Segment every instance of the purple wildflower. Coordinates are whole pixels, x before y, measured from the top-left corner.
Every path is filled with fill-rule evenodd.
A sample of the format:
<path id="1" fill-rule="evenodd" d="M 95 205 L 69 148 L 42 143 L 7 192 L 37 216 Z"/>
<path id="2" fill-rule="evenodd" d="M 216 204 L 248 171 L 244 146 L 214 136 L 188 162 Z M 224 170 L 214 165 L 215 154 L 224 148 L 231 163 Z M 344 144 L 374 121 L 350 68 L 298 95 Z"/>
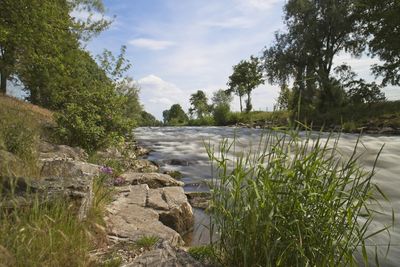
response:
<path id="1" fill-rule="evenodd" d="M 100 168 L 100 171 L 103 173 L 108 174 L 112 174 L 113 172 L 112 168 L 110 167 L 104 166 Z"/>
<path id="2" fill-rule="evenodd" d="M 120 186 L 124 184 L 125 182 L 125 178 L 121 177 L 116 177 L 118 178 L 115 178 L 114 182 L 114 186 Z"/>

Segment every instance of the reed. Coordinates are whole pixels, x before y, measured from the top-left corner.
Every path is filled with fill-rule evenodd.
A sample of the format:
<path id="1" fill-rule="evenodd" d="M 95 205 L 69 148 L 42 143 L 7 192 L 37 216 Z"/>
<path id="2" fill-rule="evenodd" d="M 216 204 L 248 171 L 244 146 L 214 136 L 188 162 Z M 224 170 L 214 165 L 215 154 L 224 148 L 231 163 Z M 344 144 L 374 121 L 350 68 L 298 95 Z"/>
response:
<path id="1" fill-rule="evenodd" d="M 255 149 L 244 152 L 236 151 L 235 141 L 223 140 L 217 149 L 210 145 L 207 146 L 208 154 L 213 163 L 217 179 L 213 180 L 211 188 L 212 197 L 209 210 L 211 215 L 211 229 L 217 233 L 217 240 L 212 241 L 215 255 L 222 266 L 358 266 L 356 252 L 361 250 L 361 261 L 368 262 L 365 241 L 377 233 L 388 230 L 389 226 L 373 233 L 368 230 L 376 212 L 368 205 L 375 201 L 374 194 L 384 194 L 372 181 L 375 170 L 367 171 L 358 165 L 359 154 L 357 149 L 359 141 L 355 146 L 352 154 L 348 157 L 343 156 L 338 148 L 340 134 L 323 137 L 322 133 L 302 132 L 292 130 L 288 132 L 271 131 L 264 133 Z"/>

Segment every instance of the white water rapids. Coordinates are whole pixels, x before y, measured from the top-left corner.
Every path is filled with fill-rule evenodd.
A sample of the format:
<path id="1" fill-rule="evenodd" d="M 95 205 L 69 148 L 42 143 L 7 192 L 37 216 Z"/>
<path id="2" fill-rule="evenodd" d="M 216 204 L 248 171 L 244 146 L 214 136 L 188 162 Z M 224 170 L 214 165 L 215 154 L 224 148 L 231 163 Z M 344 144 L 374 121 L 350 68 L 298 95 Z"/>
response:
<path id="1" fill-rule="evenodd" d="M 137 128 L 135 132 L 138 143 L 153 150 L 147 158 L 160 164 L 162 170 L 176 170 L 182 173 L 186 191 L 206 191 L 207 187 L 201 182 L 205 179 L 210 179 L 212 175 L 210 163 L 205 149 L 204 142 L 210 142 L 216 145 L 224 138 L 232 138 L 236 135 L 237 149 L 247 149 L 258 143 L 263 131 L 258 129 L 254 129 L 223 127 L 159 127 L 146 128 Z M 363 135 L 358 149 L 363 154 L 359 162 L 361 166 L 367 169 L 371 169 L 374 163 L 377 154 L 384 144 L 384 148 L 377 162 L 376 171 L 373 181 L 379 186 L 389 199 L 391 203 L 385 202 L 381 196 L 376 196 L 381 201 L 383 213 L 375 218 L 371 231 L 380 229 L 386 225 L 390 225 L 392 221 L 392 208 L 395 214 L 395 224 L 390 230 L 390 237 L 391 246 L 388 254 L 385 258 L 387 244 L 389 240 L 388 235 L 385 231 L 372 240 L 378 245 L 381 266 L 400 266 L 400 210 L 400 136 L 383 136 Z M 345 157 L 351 154 L 357 141 L 358 135 L 352 134 L 342 134 L 338 147 Z M 371 246 L 369 250 L 370 260 L 373 261 L 375 247 Z M 197 233 L 193 238 L 201 239 L 201 234 Z M 200 217 L 202 213 L 197 210 L 196 214 Z M 201 218 L 196 218 L 198 225 Z M 201 243 L 196 240 L 192 243 Z"/>

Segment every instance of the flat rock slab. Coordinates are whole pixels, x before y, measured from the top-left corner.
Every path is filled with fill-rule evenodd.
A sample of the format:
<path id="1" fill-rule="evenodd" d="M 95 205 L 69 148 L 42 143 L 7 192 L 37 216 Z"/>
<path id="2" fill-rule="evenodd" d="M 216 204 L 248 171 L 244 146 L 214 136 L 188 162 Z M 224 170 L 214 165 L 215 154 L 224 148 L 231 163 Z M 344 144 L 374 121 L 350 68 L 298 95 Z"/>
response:
<path id="1" fill-rule="evenodd" d="M 140 184 L 146 184 L 151 188 L 157 188 L 173 186 L 183 186 L 184 184 L 183 182 L 175 180 L 170 176 L 166 174 L 156 173 L 142 173 L 129 171 L 121 175 L 125 180 L 127 184 L 135 185 Z"/>
<path id="2" fill-rule="evenodd" d="M 88 163 L 79 161 L 58 159 L 54 160 L 46 160 L 42 159 L 42 165 L 40 173 L 40 178 L 55 177 L 86 177 L 91 176 L 91 177 L 99 175 L 100 171 L 100 166 L 98 165 Z"/>
<path id="3" fill-rule="evenodd" d="M 129 169 L 136 172 L 141 172 L 145 173 L 158 172 L 160 167 L 153 162 L 149 160 L 143 159 L 136 159 L 138 160 L 133 160 L 130 164 Z"/>
<path id="4" fill-rule="evenodd" d="M 190 205 L 187 200 L 182 187 L 170 187 L 155 189 L 150 189 L 146 183 L 139 185 L 130 185 L 117 188 L 118 192 L 114 200 L 107 208 L 108 214 L 105 219 L 109 228 L 109 235 L 134 242 L 145 236 L 155 236 L 162 240 L 167 240 L 171 245 L 176 246 L 183 245 L 184 243 L 180 234 L 183 234 L 193 227 L 193 212 Z"/>
<path id="5" fill-rule="evenodd" d="M 45 141 L 41 141 L 39 145 L 39 149 L 40 155 L 38 156 L 42 159 L 65 159 L 80 160 L 82 161 L 87 160 L 88 156 L 86 152 L 82 148 L 76 147 L 71 147 L 64 145 L 57 145 L 46 142 Z"/>

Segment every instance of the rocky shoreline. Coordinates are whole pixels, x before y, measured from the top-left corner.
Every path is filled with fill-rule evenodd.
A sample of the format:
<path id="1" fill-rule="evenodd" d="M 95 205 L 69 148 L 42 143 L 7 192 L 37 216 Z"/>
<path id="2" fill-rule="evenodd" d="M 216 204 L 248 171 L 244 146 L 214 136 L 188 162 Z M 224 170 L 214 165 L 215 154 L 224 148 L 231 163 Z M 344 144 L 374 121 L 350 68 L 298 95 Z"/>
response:
<path id="1" fill-rule="evenodd" d="M 111 202 L 107 205 L 104 217 L 105 227 L 99 225 L 99 231 L 106 232 L 105 244 L 92 252 L 93 261 L 101 263 L 110 260 L 110 257 L 117 257 L 121 259 L 121 266 L 204 266 L 191 257 L 184 247 L 184 242 L 182 236 L 193 229 L 194 220 L 192 207 L 183 189 L 183 183 L 166 174 L 159 173 L 159 168 L 153 162 L 139 158 L 150 151 L 135 145 L 134 152 L 124 158 L 127 168 L 119 177 L 120 181 L 110 185 L 114 191 Z M 57 197 L 67 198 L 76 203 L 79 220 L 85 220 L 93 201 L 94 179 L 102 173 L 104 166 L 88 163 L 88 155 L 81 149 L 60 145 L 56 145 L 42 141 L 39 149 L 40 179 L 18 179 L 17 193 L 22 197 L 29 192 L 37 192 L 45 201 Z M 144 238 L 151 238 L 155 240 L 155 244 L 145 249 L 131 249 L 138 241 Z M 112 158 L 116 160 L 122 160 L 121 153 L 115 149 L 97 153 L 102 157 Z"/>

